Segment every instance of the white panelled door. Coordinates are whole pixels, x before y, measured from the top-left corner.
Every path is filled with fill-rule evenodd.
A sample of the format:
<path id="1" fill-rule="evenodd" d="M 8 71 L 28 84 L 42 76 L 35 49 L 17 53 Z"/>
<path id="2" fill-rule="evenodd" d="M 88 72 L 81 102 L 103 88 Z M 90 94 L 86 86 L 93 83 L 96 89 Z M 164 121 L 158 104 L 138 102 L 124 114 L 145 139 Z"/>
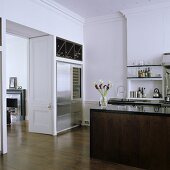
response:
<path id="1" fill-rule="evenodd" d="M 30 41 L 30 52 L 29 83 L 29 109 L 28 107 L 29 113 L 29 132 L 48 134 L 54 135 L 55 133 L 55 115 L 56 113 L 54 105 L 53 96 L 54 92 L 53 91 L 54 87 L 53 82 L 54 70 L 53 66 L 54 60 L 54 44 L 53 37 L 51 36 L 42 36 L 44 37 L 31 38 Z"/>

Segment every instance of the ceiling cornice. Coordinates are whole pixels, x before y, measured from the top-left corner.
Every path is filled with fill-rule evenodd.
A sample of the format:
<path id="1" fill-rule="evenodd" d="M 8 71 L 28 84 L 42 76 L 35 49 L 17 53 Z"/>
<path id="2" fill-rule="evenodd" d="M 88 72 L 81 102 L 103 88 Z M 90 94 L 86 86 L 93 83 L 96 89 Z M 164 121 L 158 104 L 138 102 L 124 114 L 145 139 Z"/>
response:
<path id="1" fill-rule="evenodd" d="M 29 0 L 35 3 L 36 2 L 40 4 L 41 5 L 52 8 L 54 10 L 57 12 L 59 12 L 68 17 L 83 24 L 94 23 L 101 22 L 99 23 L 108 22 L 119 20 L 123 18 L 123 16 L 121 12 L 119 12 L 113 13 L 115 14 L 101 16 L 88 18 L 86 19 L 83 18 L 77 14 L 68 9 L 61 5 L 57 3 L 52 0 Z"/>
<path id="2" fill-rule="evenodd" d="M 84 18 L 83 18 L 77 14 L 68 9 L 61 5 L 57 3 L 52 0 L 30 0 L 33 2 L 37 2 L 41 5 L 46 5 L 44 6 L 49 7 L 51 8 L 57 12 L 61 13 L 66 16 L 70 18 L 71 19 L 72 19 L 81 23 L 84 23 L 85 19 L 84 21 Z"/>
<path id="3" fill-rule="evenodd" d="M 122 14 L 119 12 L 117 12 L 117 13 L 109 15 L 94 17 L 86 19 L 85 20 L 85 24 L 94 23 L 98 23 L 109 22 L 121 20 L 123 18 L 124 18 Z"/>
<path id="4" fill-rule="evenodd" d="M 153 11 L 158 10 L 159 10 L 170 7 L 170 2 L 163 2 L 165 3 L 160 3 L 146 6 L 142 7 L 135 8 L 131 9 L 121 10 L 120 12 L 126 17 L 130 15 L 136 14 L 140 13 Z"/>

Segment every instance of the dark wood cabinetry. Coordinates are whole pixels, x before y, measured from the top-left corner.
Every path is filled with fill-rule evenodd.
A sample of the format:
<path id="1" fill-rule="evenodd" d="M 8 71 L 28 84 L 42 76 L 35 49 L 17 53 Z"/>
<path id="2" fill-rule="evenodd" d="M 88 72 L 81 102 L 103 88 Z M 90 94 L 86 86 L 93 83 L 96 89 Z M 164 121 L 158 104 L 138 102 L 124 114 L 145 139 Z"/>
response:
<path id="1" fill-rule="evenodd" d="M 60 57 L 71 59 L 82 61 L 82 45 L 66 40 L 58 37 L 56 39 L 56 54 L 59 58 Z"/>
<path id="2" fill-rule="evenodd" d="M 170 117 L 162 116 L 137 115 L 133 114 L 117 113 L 114 113 L 91 111 L 90 116 L 90 157 L 118 163 L 146 169 L 151 170 L 170 170 Z"/>

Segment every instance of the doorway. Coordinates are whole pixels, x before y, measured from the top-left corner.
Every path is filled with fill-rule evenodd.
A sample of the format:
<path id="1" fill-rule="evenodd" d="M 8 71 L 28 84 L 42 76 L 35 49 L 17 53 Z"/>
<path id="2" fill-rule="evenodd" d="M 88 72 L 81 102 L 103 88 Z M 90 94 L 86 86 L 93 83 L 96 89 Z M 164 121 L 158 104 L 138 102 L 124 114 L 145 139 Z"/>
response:
<path id="1" fill-rule="evenodd" d="M 12 119 L 11 120 L 15 122 L 23 120 L 27 120 L 29 127 L 30 132 L 51 134 L 55 134 L 54 130 L 55 124 L 53 124 L 54 116 L 55 112 L 53 99 L 52 92 L 54 85 L 53 73 L 55 68 L 53 67 L 54 59 L 54 36 L 48 34 L 22 25 L 11 21 L 7 20 L 6 24 L 7 40 L 7 52 L 6 50 L 7 58 L 7 80 L 6 84 L 7 88 L 7 95 L 8 99 L 12 98 L 17 100 L 18 104 L 17 110 L 19 111 L 19 116 Z M 10 92 L 12 91 L 17 92 L 25 90 L 26 97 L 25 98 L 25 113 L 22 112 L 22 107 L 21 102 L 19 98 L 20 95 L 16 96 L 16 92 L 13 96 Z"/>
<path id="2" fill-rule="evenodd" d="M 7 92 L 6 96 L 7 104 L 7 125 L 11 126 L 13 124 L 19 123 L 20 121 L 27 120 L 27 107 L 28 77 L 28 71 L 29 43 L 29 39 L 24 37 L 19 36 L 10 34 L 6 34 L 6 86 Z"/>

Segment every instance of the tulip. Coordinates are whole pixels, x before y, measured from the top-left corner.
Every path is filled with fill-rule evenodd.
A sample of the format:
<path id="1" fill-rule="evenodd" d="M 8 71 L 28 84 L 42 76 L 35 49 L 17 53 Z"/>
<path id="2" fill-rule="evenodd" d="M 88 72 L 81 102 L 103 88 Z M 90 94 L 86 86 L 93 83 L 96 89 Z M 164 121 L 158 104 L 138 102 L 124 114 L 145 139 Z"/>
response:
<path id="1" fill-rule="evenodd" d="M 99 82 L 99 86 L 95 81 L 94 85 L 95 87 L 103 97 L 107 95 L 108 91 L 112 86 L 111 82 L 109 81 L 110 82 L 106 85 L 104 85 L 104 83 L 101 79 Z"/>
<path id="2" fill-rule="evenodd" d="M 95 84 L 95 88 L 98 89 L 99 89 L 97 84 Z"/>

